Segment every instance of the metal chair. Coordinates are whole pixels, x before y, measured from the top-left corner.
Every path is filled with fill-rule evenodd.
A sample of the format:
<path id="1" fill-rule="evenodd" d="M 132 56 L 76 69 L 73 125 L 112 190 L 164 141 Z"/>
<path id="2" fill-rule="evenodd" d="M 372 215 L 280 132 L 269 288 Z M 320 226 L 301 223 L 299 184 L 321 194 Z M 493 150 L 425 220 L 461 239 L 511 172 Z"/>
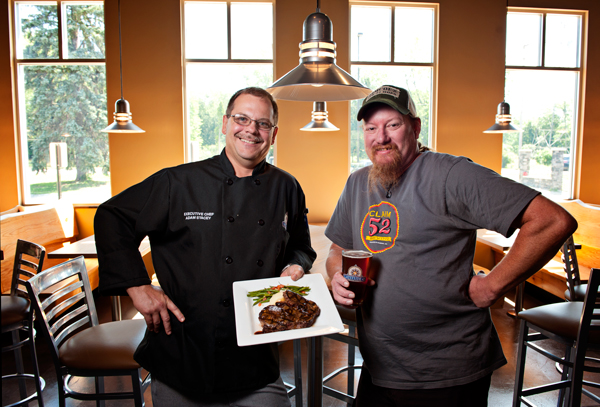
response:
<path id="1" fill-rule="evenodd" d="M 326 336 L 327 338 L 343 342 L 348 344 L 348 364 L 338 369 L 326 376 L 323 380 L 323 394 L 330 396 L 347 403 L 348 407 L 352 406 L 355 396 L 354 394 L 355 370 L 360 370 L 362 366 L 355 366 L 355 359 L 356 349 L 359 345 L 356 333 L 357 322 L 356 317 L 356 309 L 349 308 L 336 304 L 337 309 L 344 324 L 348 326 L 348 333 L 338 333 Z M 347 386 L 346 393 L 325 385 L 327 382 L 333 379 L 343 372 L 347 372 Z"/>
<path id="2" fill-rule="evenodd" d="M 144 320 L 126 320 L 99 324 L 84 260 L 82 256 L 48 269 L 27 281 L 26 285 L 32 302 L 40 320 L 41 330 L 48 343 L 55 366 L 59 393 L 59 406 L 64 407 L 68 397 L 80 400 L 96 400 L 98 405 L 103 405 L 103 400 L 133 399 L 136 406 L 144 406 L 143 393 L 150 383 L 150 373 L 142 379 L 142 367 L 132 358 L 135 350 L 144 337 L 146 325 Z M 105 393 L 103 378 L 107 376 L 130 376 L 132 385 L 132 391 Z M 95 377 L 96 393 L 81 393 L 69 388 L 71 377 Z M 44 298 L 39 297 L 44 291 Z"/>
<path id="3" fill-rule="evenodd" d="M 587 290 L 587 284 L 582 284 L 580 278 L 579 267 L 577 259 L 576 248 L 574 243 L 573 236 L 570 236 L 563 245 L 561 249 L 564 268 L 567 278 L 567 289 L 565 292 L 565 299 L 568 301 L 583 301 Z"/>
<path id="4" fill-rule="evenodd" d="M 26 280 L 36 275 L 42 269 L 45 252 L 45 248 L 37 244 L 22 240 L 17 240 L 10 295 L 2 295 L 1 304 L 2 334 L 11 333 L 13 343 L 2 348 L 2 352 L 14 352 L 17 373 L 3 376 L 2 380 L 8 380 L 17 379 L 19 384 L 19 392 L 20 400 L 4 407 L 18 406 L 37 400 L 39 407 L 44 405 L 42 394 L 45 384 L 44 380 L 40 377 L 35 346 L 34 314 L 31 310 L 31 305 L 24 284 Z M 28 345 L 30 351 L 33 374 L 25 373 L 21 349 L 24 345 Z M 35 383 L 36 392 L 27 396 L 26 381 L 32 379 Z M 23 332 L 25 339 L 21 336 Z"/>
<path id="5" fill-rule="evenodd" d="M 550 304 L 529 309 L 518 314 L 521 321 L 518 349 L 515 385 L 513 397 L 513 407 L 517 407 L 523 402 L 528 405 L 532 405 L 525 397 L 549 391 L 560 390 L 558 405 L 561 406 L 565 400 L 568 406 L 580 406 L 582 393 L 600 404 L 600 398 L 581 386 L 583 385 L 600 388 L 599 384 L 583 380 L 583 371 L 600 373 L 600 367 L 588 364 L 594 359 L 585 357 L 588 347 L 597 348 L 600 343 L 600 314 L 596 314 L 600 308 L 600 304 L 596 303 L 600 281 L 600 269 L 593 269 L 590 275 L 587 293 L 583 302 L 569 302 Z M 527 346 L 554 361 L 563 365 L 563 373 L 560 381 L 527 389 L 523 389 L 526 354 Z M 544 339 L 551 339 L 569 346 L 564 358 L 554 355 L 533 342 Z M 529 333 L 530 328 L 535 332 Z"/>

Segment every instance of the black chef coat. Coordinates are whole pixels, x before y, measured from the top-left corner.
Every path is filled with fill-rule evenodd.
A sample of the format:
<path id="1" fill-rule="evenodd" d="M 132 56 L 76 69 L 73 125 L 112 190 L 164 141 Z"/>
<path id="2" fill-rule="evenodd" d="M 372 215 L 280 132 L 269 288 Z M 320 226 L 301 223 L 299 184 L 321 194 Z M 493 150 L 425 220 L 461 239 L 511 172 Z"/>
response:
<path id="1" fill-rule="evenodd" d="M 277 277 L 286 264 L 299 264 L 308 272 L 316 256 L 311 247 L 303 190 L 293 176 L 263 161 L 253 171 L 253 176 L 238 178 L 224 151 L 220 155 L 206 160 L 164 169 L 108 200 L 98 208 L 94 223 L 99 263 L 100 293 L 108 295 L 123 295 L 128 287 L 150 284 L 150 280 L 138 249 L 141 240 L 148 235 L 150 240 L 153 264 L 162 289 L 183 313 L 185 320 L 182 324 L 171 314 L 172 334 L 147 332 L 135 355 L 136 360 L 156 377 L 182 392 L 188 394 L 257 389 L 275 381 L 279 375 L 277 344 L 237 347 L 232 288 L 233 281 Z"/>

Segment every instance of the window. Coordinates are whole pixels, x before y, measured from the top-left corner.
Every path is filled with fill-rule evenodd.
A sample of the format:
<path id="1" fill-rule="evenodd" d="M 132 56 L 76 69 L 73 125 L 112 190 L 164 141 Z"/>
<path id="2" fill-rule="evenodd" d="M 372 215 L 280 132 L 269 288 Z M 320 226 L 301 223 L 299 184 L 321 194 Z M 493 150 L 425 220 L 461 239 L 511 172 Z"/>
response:
<path id="1" fill-rule="evenodd" d="M 250 86 L 266 88 L 273 82 L 273 4 L 262 2 L 221 2 L 187 1 L 184 6 L 186 105 L 186 122 L 188 141 L 188 161 L 201 160 L 219 154 L 225 145 L 225 137 L 221 132 L 223 116 L 230 98 L 237 90 Z M 273 147 L 266 158 L 271 164 L 274 160 Z"/>
<path id="2" fill-rule="evenodd" d="M 101 1 L 15 1 L 14 6 L 14 22 L 15 56 L 21 161 L 22 201 L 26 204 L 42 203 L 61 198 L 78 203 L 101 203 L 111 196 L 109 172 L 108 136 L 100 131 L 107 125 L 104 25 L 104 7 Z"/>
<path id="3" fill-rule="evenodd" d="M 389 3 L 381 4 L 352 2 L 351 7 L 351 73 L 354 78 L 373 90 L 385 84 L 389 84 L 405 88 L 411 93 L 422 122 L 420 141 L 425 145 L 433 147 L 432 137 L 433 132 L 433 92 L 435 80 L 434 76 L 437 53 L 437 6 L 431 4 Z M 364 146 L 364 139 L 360 125 L 355 119 L 362 102 L 360 98 L 351 102 L 350 129 L 350 152 L 351 172 L 370 164 Z"/>
<path id="4" fill-rule="evenodd" d="M 568 199 L 573 197 L 574 162 L 578 130 L 579 104 L 582 85 L 582 56 L 585 51 L 582 41 L 582 34 L 586 16 L 583 12 L 567 12 L 509 9 L 507 21 L 505 99 L 510 104 L 513 124 L 522 131 L 515 133 L 504 133 L 503 141 L 502 175 L 536 188 L 549 197 Z"/>

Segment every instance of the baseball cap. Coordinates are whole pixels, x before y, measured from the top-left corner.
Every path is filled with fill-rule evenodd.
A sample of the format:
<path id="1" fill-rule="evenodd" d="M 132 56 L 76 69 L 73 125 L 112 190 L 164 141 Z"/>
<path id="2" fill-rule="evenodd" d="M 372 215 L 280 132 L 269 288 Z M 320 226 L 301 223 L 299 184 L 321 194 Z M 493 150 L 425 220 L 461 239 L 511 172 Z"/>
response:
<path id="1" fill-rule="evenodd" d="M 390 106 L 402 114 L 415 118 L 418 118 L 415 105 L 409 93 L 406 89 L 390 85 L 384 85 L 374 91 L 365 98 L 357 115 L 357 120 L 359 121 L 363 119 L 363 115 L 368 105 L 375 103 L 382 103 Z"/>

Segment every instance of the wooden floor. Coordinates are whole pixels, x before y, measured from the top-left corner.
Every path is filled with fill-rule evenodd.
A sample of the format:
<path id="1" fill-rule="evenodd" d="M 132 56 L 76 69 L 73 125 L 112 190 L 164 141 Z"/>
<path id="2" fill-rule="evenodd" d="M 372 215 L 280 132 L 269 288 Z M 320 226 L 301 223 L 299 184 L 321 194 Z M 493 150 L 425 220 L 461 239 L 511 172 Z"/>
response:
<path id="1" fill-rule="evenodd" d="M 500 337 L 508 363 L 493 374 L 489 400 L 489 407 L 508 406 L 512 405 L 518 324 L 506 311 L 511 306 L 506 303 L 503 308 L 492 309 L 492 316 Z M 526 387 L 543 383 L 547 380 L 556 380 L 559 376 L 552 362 L 530 351 L 527 358 Z M 39 339 L 37 346 L 41 373 L 46 381 L 46 388 L 43 393 L 46 406 L 58 406 L 56 378 L 50 357 L 45 344 Z M 327 339 L 324 342 L 324 376 L 347 364 L 347 344 Z M 293 383 L 293 365 L 292 342 L 280 344 L 282 378 L 288 382 Z M 16 401 L 17 392 L 15 383 L 2 384 L 2 406 Z M 538 407 L 556 406 L 557 392 L 531 398 Z M 96 298 L 101 322 L 110 321 L 110 304 L 107 298 Z M 7 353 L 2 355 L 2 375 L 14 372 L 13 354 Z M 537 292 L 526 291 L 524 308 L 536 306 L 541 303 Z M 306 385 L 307 381 L 306 344 L 303 340 L 303 382 L 304 406 L 306 406 Z M 323 407 L 344 407 L 345 403 L 324 395 Z M 131 318 L 136 313 L 127 298 L 123 300 L 124 318 Z M 346 378 L 344 374 L 328 384 L 344 391 Z M 67 406 L 93 406 L 94 402 L 80 402 L 68 399 Z M 132 406 L 132 401 L 106 402 L 106 406 Z M 120 382 L 107 380 L 107 390 L 120 386 Z M 153 406 L 149 389 L 145 394 L 146 406 Z M 589 400 L 584 397 L 583 406 L 596 406 Z M 362 364 L 362 359 L 357 351 L 356 364 Z M 600 374 L 596 377 L 587 377 L 595 381 L 600 381 Z M 27 352 L 24 352 L 25 363 L 28 363 Z M 82 387 L 89 384 L 82 381 Z M 291 405 L 295 406 L 294 398 Z M 34 401 L 31 406 L 37 405 Z"/>

